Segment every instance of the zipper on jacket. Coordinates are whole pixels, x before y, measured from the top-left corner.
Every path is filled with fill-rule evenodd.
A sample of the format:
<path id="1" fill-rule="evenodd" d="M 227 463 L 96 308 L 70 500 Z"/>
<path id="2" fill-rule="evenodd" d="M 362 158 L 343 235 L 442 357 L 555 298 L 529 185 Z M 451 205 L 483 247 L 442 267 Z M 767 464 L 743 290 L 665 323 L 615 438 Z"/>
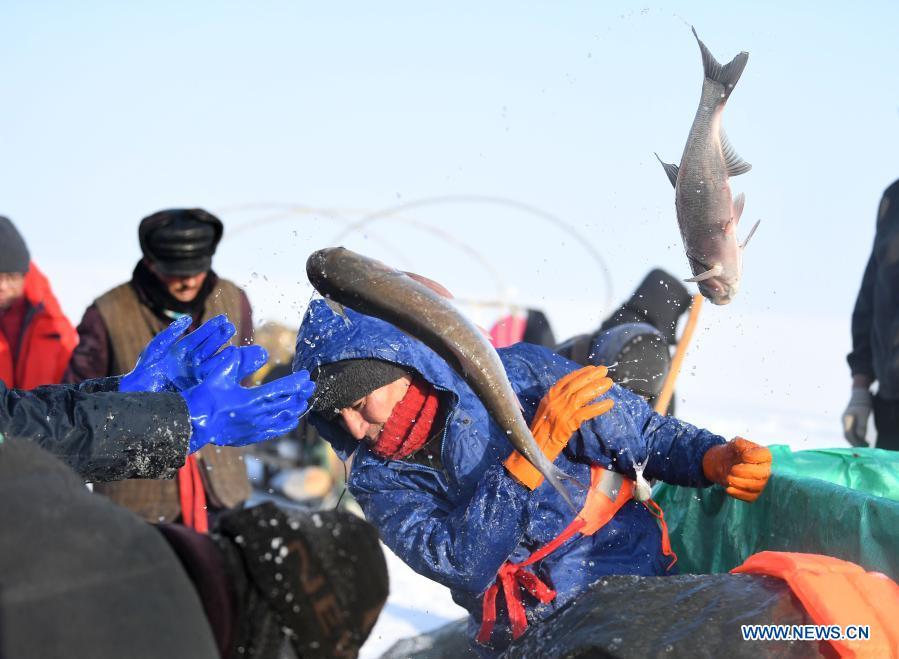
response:
<path id="1" fill-rule="evenodd" d="M 17 374 L 19 362 L 20 364 L 21 348 L 25 343 L 26 335 L 33 329 L 32 322 L 35 317 L 44 307 L 43 302 L 39 302 L 36 306 L 27 305 L 27 309 L 23 319 L 22 325 L 13 354 L 14 364 L 14 378 Z"/>

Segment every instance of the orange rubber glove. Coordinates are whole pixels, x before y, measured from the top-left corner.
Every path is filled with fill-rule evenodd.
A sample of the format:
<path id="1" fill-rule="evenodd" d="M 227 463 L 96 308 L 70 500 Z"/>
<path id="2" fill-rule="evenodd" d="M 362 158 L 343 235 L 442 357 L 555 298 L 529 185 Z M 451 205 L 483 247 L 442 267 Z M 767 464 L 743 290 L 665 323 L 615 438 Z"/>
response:
<path id="1" fill-rule="evenodd" d="M 612 381 L 607 376 L 607 368 L 603 366 L 588 366 L 568 374 L 551 387 L 541 401 L 531 424 L 531 431 L 538 446 L 552 463 L 556 458 L 583 422 L 609 411 L 615 402 L 609 399 L 589 404 L 612 387 Z M 531 490 L 535 489 L 543 482 L 543 476 L 518 452 L 514 451 L 504 463 L 507 470 L 519 481 Z"/>
<path id="2" fill-rule="evenodd" d="M 711 447 L 703 456 L 702 465 L 706 478 L 726 488 L 726 493 L 735 498 L 750 502 L 755 501 L 763 490 L 770 476 L 772 457 L 769 449 L 742 438 L 738 437 L 728 443 Z"/>

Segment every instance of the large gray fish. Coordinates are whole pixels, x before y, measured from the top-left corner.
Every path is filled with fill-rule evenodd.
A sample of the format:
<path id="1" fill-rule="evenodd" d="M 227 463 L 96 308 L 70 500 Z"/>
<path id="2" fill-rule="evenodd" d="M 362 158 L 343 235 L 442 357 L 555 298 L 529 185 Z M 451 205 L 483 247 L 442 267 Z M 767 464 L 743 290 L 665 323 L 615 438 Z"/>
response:
<path id="1" fill-rule="evenodd" d="M 572 509 L 577 510 L 560 481 L 573 479 L 548 460 L 537 445 L 522 415 L 519 401 L 510 384 L 498 355 L 480 330 L 460 313 L 447 299 L 419 281 L 378 261 L 339 247 L 319 250 L 310 255 L 306 263 L 307 276 L 315 288 L 325 297 L 357 311 L 386 321 L 419 340 L 437 353 L 465 380 L 480 399 L 493 419 L 507 434 L 511 443 L 550 483 L 565 499 Z"/>
<path id="2" fill-rule="evenodd" d="M 742 253 L 759 223 L 755 224 L 742 244 L 737 243 L 736 230 L 744 207 L 745 197 L 742 193 L 733 199 L 728 178 L 748 172 L 752 166 L 742 160 L 730 144 L 721 125 L 721 117 L 727 101 L 741 75 L 748 60 L 748 53 L 742 52 L 726 65 L 720 65 L 693 29 L 702 57 L 704 76 L 701 98 L 679 166 L 665 163 L 659 158 L 675 190 L 675 203 L 678 222 L 687 257 L 694 276 L 685 281 L 697 282 L 702 295 L 715 304 L 728 304 L 737 293 L 742 271 Z"/>

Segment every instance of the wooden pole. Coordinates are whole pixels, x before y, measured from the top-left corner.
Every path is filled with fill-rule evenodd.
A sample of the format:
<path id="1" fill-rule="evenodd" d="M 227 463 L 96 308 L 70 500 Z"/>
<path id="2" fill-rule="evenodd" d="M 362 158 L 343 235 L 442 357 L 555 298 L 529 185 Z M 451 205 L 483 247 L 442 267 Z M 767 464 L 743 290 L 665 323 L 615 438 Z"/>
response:
<path id="1" fill-rule="evenodd" d="M 696 294 L 693 299 L 688 320 L 677 346 L 672 363 L 661 392 L 655 403 L 654 410 L 660 414 L 665 414 L 673 395 L 675 383 L 677 379 L 690 341 L 696 326 L 703 299 L 702 295 Z"/>

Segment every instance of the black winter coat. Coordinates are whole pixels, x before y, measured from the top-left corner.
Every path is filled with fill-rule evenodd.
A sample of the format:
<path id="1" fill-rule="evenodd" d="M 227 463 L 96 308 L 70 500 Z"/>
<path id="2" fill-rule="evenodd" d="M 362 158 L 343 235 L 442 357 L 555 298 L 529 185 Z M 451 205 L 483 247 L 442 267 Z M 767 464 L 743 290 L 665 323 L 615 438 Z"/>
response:
<path id="1" fill-rule="evenodd" d="M 899 181 L 895 181 L 884 193 L 879 210 L 876 233 L 873 248 L 865 272 L 852 317 L 853 350 L 846 358 L 853 375 L 865 375 L 879 382 L 879 397 L 889 400 L 899 400 Z"/>
<path id="2" fill-rule="evenodd" d="M 185 460 L 188 450 L 191 427 L 186 405 L 182 397 L 174 393 L 118 393 L 118 378 L 86 381 L 79 386 L 61 385 L 45 386 L 28 391 L 7 389 L 0 381 L 0 435 L 10 438 L 32 441 L 63 461 L 87 481 L 103 482 L 134 478 L 172 478 Z"/>

